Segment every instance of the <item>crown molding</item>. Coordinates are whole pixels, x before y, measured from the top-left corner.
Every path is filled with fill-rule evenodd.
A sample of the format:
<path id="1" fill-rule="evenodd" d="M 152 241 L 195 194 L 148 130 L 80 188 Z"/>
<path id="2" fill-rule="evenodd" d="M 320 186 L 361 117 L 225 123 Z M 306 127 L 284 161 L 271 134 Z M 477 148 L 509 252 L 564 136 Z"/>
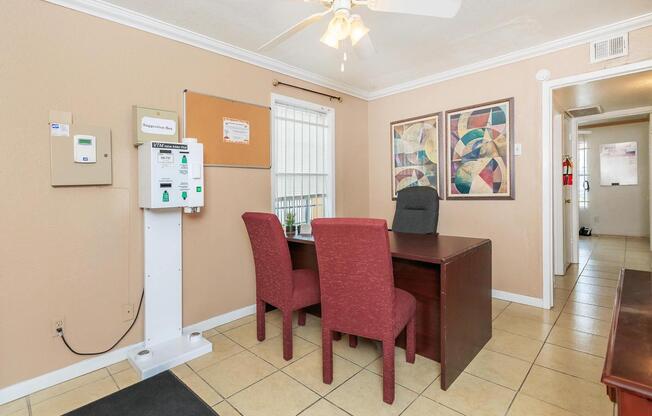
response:
<path id="1" fill-rule="evenodd" d="M 652 25 L 652 13 L 646 14 L 572 35 L 532 47 L 523 49 L 485 60 L 376 90 L 368 90 L 345 83 L 290 65 L 277 60 L 194 32 L 101 0 L 45 0 L 48 2 L 154 34 L 231 58 L 340 92 L 358 98 L 369 101 L 405 92 L 512 63 L 532 58 L 586 43 L 599 38 L 621 32 L 627 32 Z"/>
<path id="2" fill-rule="evenodd" d="M 276 72 L 359 98 L 365 100 L 367 99 L 368 91 L 329 78 L 282 62 L 278 60 L 253 52 L 177 26 L 120 6 L 115 5 L 102 0 L 46 0 L 47 2 L 74 10 L 170 39 Z"/>
<path id="3" fill-rule="evenodd" d="M 372 91 L 366 96 L 369 101 L 396 94 L 479 72 L 554 52 L 560 50 L 580 45 L 615 33 L 631 31 L 652 25 L 652 12 L 639 16 L 582 32 L 532 47 L 516 51 L 503 55 L 420 78 L 415 80 L 397 84 L 389 87 Z"/>

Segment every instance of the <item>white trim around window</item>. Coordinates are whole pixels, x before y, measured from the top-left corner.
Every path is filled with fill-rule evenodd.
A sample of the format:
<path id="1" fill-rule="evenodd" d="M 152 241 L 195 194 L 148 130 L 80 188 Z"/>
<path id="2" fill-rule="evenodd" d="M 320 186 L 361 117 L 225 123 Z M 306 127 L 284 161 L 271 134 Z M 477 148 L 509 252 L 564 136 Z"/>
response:
<path id="1" fill-rule="evenodd" d="M 272 93 L 272 139 L 271 143 L 272 151 L 271 185 L 272 193 L 271 207 L 283 224 L 286 212 L 294 212 L 296 224 L 309 223 L 314 217 L 335 217 L 335 109 L 301 100 Z"/>

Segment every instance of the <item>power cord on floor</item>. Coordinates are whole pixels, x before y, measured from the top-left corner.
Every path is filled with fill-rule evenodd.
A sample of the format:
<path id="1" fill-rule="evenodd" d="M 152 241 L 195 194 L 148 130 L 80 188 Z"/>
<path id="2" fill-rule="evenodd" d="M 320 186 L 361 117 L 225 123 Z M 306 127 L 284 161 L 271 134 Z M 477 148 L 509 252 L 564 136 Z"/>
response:
<path id="1" fill-rule="evenodd" d="M 137 312 L 131 324 L 124 334 L 109 348 L 103 351 L 99 352 L 79 352 L 70 346 L 65 338 L 63 328 L 57 328 L 57 332 L 61 338 L 66 347 L 73 353 L 77 355 L 84 356 L 100 355 L 110 351 L 116 347 L 126 336 L 131 330 L 135 324 L 137 320 L 140 313 L 144 297 L 144 289 L 140 298 L 138 307 Z"/>

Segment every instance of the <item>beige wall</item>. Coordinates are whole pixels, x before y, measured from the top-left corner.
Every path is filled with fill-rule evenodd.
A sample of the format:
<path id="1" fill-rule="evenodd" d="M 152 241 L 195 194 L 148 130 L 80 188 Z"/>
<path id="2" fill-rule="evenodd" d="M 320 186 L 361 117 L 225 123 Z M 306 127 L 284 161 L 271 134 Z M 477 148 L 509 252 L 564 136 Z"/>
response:
<path id="1" fill-rule="evenodd" d="M 60 340 L 50 335 L 51 318 L 64 316 L 69 341 L 82 351 L 108 347 L 129 325 L 120 321 L 122 304 L 137 302 L 142 288 L 142 214 L 137 205 L 137 150 L 133 147 L 131 106 L 135 104 L 181 111 L 182 93 L 185 89 L 268 105 L 272 91 L 336 108 L 336 135 L 337 215 L 368 216 L 367 143 L 367 102 L 346 96 L 341 104 L 310 94 L 272 88 L 273 78 L 297 82 L 287 77 L 192 47 L 37 0 L 7 0 L 2 3 L 2 24 L 0 30 L 0 151 L 4 159 L 0 165 L 0 186 L 4 193 L 0 205 L 0 388 L 68 365 L 80 360 L 65 350 Z M 246 210 L 270 210 L 270 172 L 266 170 L 207 168 L 206 173 L 206 208 L 198 217 L 184 217 L 184 326 L 254 303 L 253 267 L 248 241 L 239 216 Z M 111 127 L 113 138 L 113 186 L 106 187 L 50 188 L 48 114 L 50 109 L 72 111 L 75 122 Z M 143 340 L 142 318 L 121 345 L 127 345 Z"/>
<path id="2" fill-rule="evenodd" d="M 590 65 L 588 44 L 451 80 L 369 102 L 369 204 L 371 216 L 392 219 L 395 204 L 391 199 L 391 170 L 389 124 L 393 121 L 509 97 L 515 98 L 515 142 L 523 144 L 523 155 L 516 157 L 515 167 L 516 183 L 516 201 L 442 201 L 439 226 L 440 233 L 491 238 L 493 245 L 493 285 L 495 289 L 538 298 L 542 297 L 542 283 L 541 150 L 541 84 L 535 78 L 536 71 L 543 68 L 550 69 L 553 79 L 652 58 L 652 26 L 630 33 L 630 53 L 628 57 L 595 65 Z"/>

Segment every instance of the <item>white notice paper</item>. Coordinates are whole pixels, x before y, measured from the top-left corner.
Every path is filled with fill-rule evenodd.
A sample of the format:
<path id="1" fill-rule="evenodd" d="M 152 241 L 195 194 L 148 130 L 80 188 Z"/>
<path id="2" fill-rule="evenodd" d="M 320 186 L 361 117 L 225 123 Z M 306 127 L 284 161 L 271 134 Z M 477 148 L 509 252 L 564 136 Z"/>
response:
<path id="1" fill-rule="evenodd" d="M 249 144 L 250 136 L 250 129 L 249 122 L 235 119 L 223 117 L 223 123 L 224 141 L 230 143 Z"/>
<path id="2" fill-rule="evenodd" d="M 176 123 L 174 120 L 159 118 L 144 116 L 141 121 L 141 131 L 144 133 L 159 135 L 167 135 L 171 136 L 176 134 Z"/>
<path id="3" fill-rule="evenodd" d="M 61 136 L 68 137 L 70 134 L 69 124 L 57 123 L 50 123 L 50 135 L 53 136 Z"/>

